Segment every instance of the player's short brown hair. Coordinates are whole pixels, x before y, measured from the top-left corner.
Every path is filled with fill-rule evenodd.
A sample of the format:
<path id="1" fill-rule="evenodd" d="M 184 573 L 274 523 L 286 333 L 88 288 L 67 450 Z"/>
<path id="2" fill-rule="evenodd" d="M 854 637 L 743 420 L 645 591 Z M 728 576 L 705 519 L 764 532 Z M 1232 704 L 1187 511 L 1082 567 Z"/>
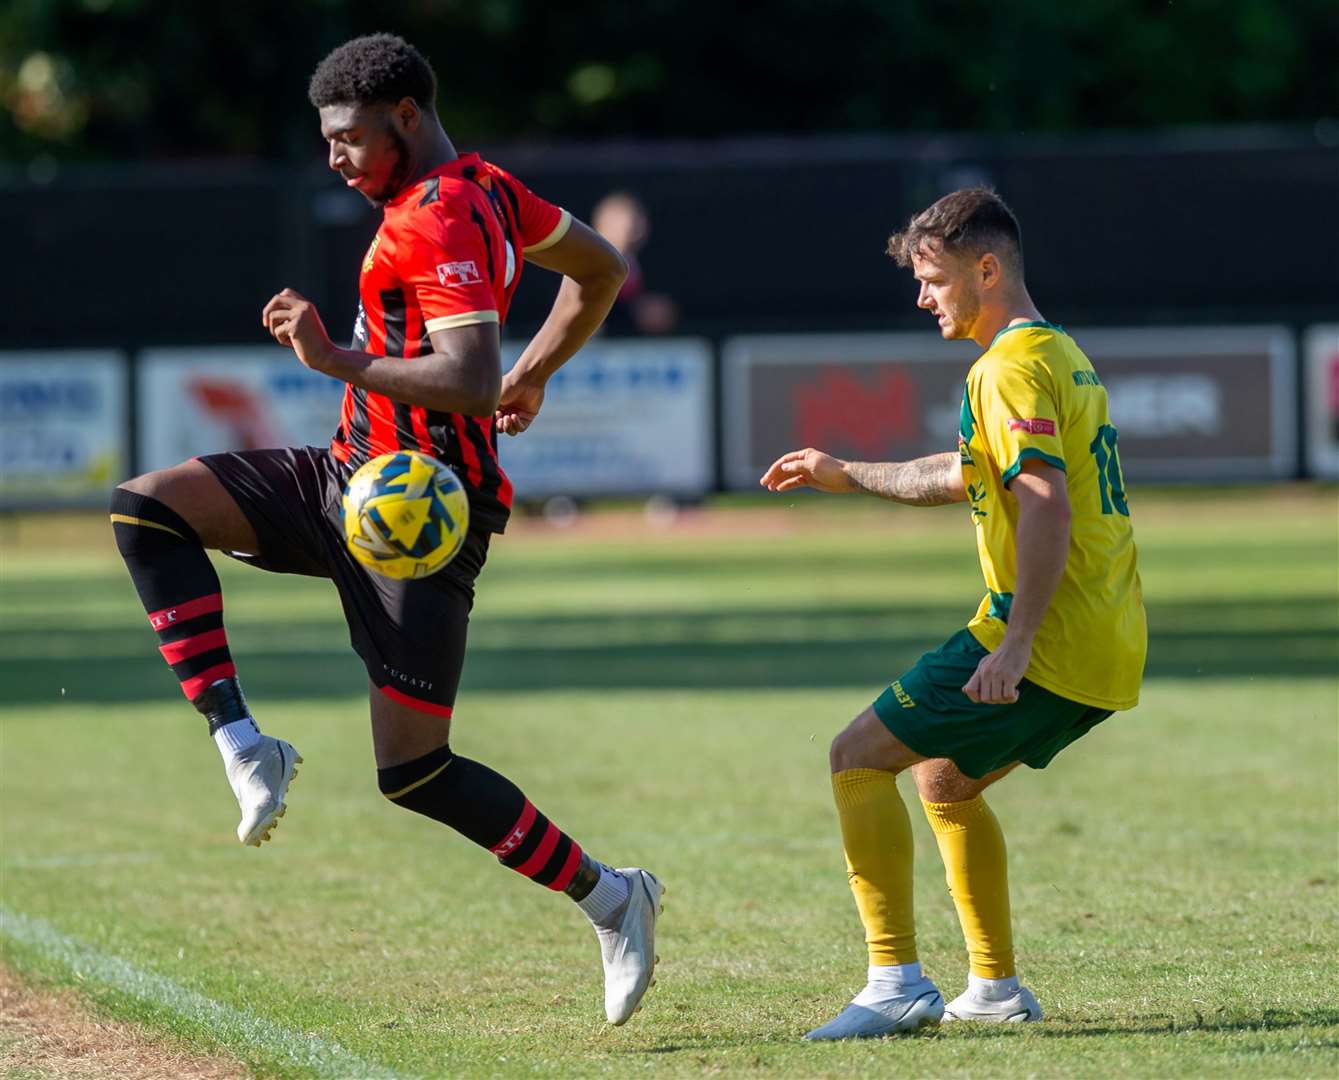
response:
<path id="1" fill-rule="evenodd" d="M 886 252 L 902 267 L 910 267 L 914 253 L 922 250 L 927 241 L 950 253 L 969 253 L 976 256 L 991 252 L 1011 263 L 1017 273 L 1022 274 L 1023 262 L 1020 225 L 1013 213 L 1001 197 L 990 187 L 973 187 L 952 192 L 911 217 L 905 229 L 889 236 Z"/>
<path id="2" fill-rule="evenodd" d="M 424 110 L 434 111 L 437 90 L 436 77 L 430 65 L 418 50 L 396 34 L 379 33 L 355 38 L 338 47 L 319 63 L 309 83 L 309 100 L 317 109 L 330 105 L 364 105 L 376 103 L 394 104 L 409 96 Z"/>

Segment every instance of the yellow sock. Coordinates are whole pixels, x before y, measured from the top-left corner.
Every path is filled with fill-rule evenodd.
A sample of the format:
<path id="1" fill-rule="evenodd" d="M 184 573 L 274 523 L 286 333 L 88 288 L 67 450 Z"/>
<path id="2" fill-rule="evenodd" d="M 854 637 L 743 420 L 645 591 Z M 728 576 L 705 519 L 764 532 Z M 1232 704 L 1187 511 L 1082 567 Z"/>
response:
<path id="1" fill-rule="evenodd" d="M 866 935 L 870 965 L 878 966 L 906 964 L 917 961 L 913 904 L 913 841 L 909 816 L 896 785 L 895 773 L 871 769 L 849 769 L 832 774 L 832 785 L 840 823 L 849 881 Z"/>
<path id="2" fill-rule="evenodd" d="M 1015 976 L 1005 842 L 998 820 L 980 795 L 970 801 L 950 803 L 922 802 L 938 844 L 969 955 L 971 973 L 982 978 L 1000 979 Z"/>

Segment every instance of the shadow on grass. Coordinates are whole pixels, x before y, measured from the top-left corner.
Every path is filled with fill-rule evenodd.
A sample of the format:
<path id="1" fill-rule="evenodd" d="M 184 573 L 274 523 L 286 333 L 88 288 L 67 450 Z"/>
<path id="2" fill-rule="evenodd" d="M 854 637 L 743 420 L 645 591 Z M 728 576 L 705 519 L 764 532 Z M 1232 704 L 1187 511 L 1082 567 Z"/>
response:
<path id="1" fill-rule="evenodd" d="M 862 687 L 875 692 L 963 624 L 963 605 L 843 606 L 774 610 L 511 616 L 488 616 L 481 605 L 473 622 L 463 686 L 466 691 Z M 1339 628 L 1327 598 L 1211 602 L 1153 607 L 1148 677 L 1264 677 L 1321 678 L 1339 676 Z M 146 626 L 0 629 L 0 698 L 7 704 L 132 702 L 176 692 L 174 679 L 156 654 L 156 640 Z M 361 664 L 348 648 L 348 632 L 331 597 L 330 618 L 291 624 L 230 619 L 230 634 L 245 684 L 255 698 L 332 700 L 362 693 L 366 683 Z"/>
<path id="2" fill-rule="evenodd" d="M 1063 1039 L 1118 1035 L 1158 1035 L 1200 1032 L 1215 1034 L 1317 1028 L 1339 1029 L 1339 1009 L 1296 1010 L 1268 1009 L 1258 1014 L 1223 1015 L 1227 1010 L 1207 1013 L 1196 1011 L 1189 1015 L 1156 1014 L 1126 1018 L 1116 1017 L 1072 1017 L 1051 1014 L 1042 1025 L 972 1025 L 970 1034 L 976 1038 L 1005 1038 L 1024 1028 L 1038 1037 Z M 1312 1042 L 1313 1046 L 1339 1046 L 1339 1033 L 1334 1038 Z"/>
<path id="3" fill-rule="evenodd" d="M 968 1038 L 975 1041 L 1017 1038 L 1068 1039 L 1117 1036 L 1180 1035 L 1196 1032 L 1208 1034 L 1227 1034 L 1289 1030 L 1305 1028 L 1339 1028 L 1339 1011 L 1330 1009 L 1299 1011 L 1270 1009 L 1258 1015 L 1235 1016 L 1207 1015 L 1197 1012 L 1189 1016 L 1161 1014 L 1126 1019 L 1115 1017 L 1075 1018 L 1052 1015 L 1043 1024 L 954 1024 L 886 1037 L 891 1040 L 920 1039 Z M 633 1056 L 670 1054 L 680 1052 L 720 1050 L 723 1045 L 754 1047 L 765 1037 L 774 1040 L 787 1034 L 774 1031 L 741 1034 L 732 1038 L 707 1037 L 683 1039 L 631 1051 Z M 1309 1040 L 1308 1046 L 1318 1048 L 1339 1048 L 1339 1034 L 1333 1037 Z M 801 1042 L 803 1031 L 795 1031 L 794 1039 Z"/>

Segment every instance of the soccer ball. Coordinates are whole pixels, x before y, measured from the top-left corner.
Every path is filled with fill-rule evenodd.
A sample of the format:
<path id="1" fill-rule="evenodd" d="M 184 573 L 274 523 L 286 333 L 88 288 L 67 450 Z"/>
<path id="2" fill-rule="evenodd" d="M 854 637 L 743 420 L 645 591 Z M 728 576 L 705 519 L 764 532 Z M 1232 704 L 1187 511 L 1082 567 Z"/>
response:
<path id="1" fill-rule="evenodd" d="M 343 491 L 343 518 L 347 547 L 356 559 L 378 574 L 397 579 L 421 578 L 439 571 L 459 552 L 468 531 L 469 506 L 467 496 L 458 478 L 448 466 L 425 454 L 413 451 L 401 451 L 377 456 L 356 470 Z"/>

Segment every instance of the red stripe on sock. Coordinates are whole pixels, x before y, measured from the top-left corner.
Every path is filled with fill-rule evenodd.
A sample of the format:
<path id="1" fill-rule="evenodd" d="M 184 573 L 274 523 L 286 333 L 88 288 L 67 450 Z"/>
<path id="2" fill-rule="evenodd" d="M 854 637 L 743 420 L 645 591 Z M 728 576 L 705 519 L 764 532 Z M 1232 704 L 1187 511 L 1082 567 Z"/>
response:
<path id="1" fill-rule="evenodd" d="M 537 817 L 537 810 L 527 798 L 521 814 L 512 828 L 500 842 L 489 850 L 500 859 L 518 848 L 523 841 Z"/>
<path id="2" fill-rule="evenodd" d="M 168 664 L 172 665 L 207 651 L 227 645 L 226 631 L 221 627 L 183 640 L 160 645 L 159 650 Z"/>
<path id="3" fill-rule="evenodd" d="M 451 706 L 440 705 L 415 698 L 389 685 L 379 687 L 380 691 L 386 696 L 400 703 L 420 711 L 448 718 L 452 716 L 453 710 Z"/>
<path id="4" fill-rule="evenodd" d="M 562 833 L 553 823 L 549 822 L 544 836 L 537 848 L 523 864 L 515 868 L 517 872 L 527 877 L 531 877 L 542 869 L 556 848 Z"/>
<path id="5" fill-rule="evenodd" d="M 582 849 L 575 841 L 571 841 L 569 854 L 560 873 L 547 887 L 555 891 L 564 891 L 574 877 L 581 862 L 582 856 Z"/>
<path id="6" fill-rule="evenodd" d="M 202 615 L 223 611 L 221 592 L 193 599 L 172 607 L 149 613 L 148 618 L 153 628 L 157 631 Z"/>
<path id="7" fill-rule="evenodd" d="M 220 679 L 236 676 L 236 669 L 233 662 L 229 661 L 210 668 L 196 676 L 186 679 L 181 682 L 182 689 L 187 699 L 192 701 L 196 698 L 214 682 Z"/>

